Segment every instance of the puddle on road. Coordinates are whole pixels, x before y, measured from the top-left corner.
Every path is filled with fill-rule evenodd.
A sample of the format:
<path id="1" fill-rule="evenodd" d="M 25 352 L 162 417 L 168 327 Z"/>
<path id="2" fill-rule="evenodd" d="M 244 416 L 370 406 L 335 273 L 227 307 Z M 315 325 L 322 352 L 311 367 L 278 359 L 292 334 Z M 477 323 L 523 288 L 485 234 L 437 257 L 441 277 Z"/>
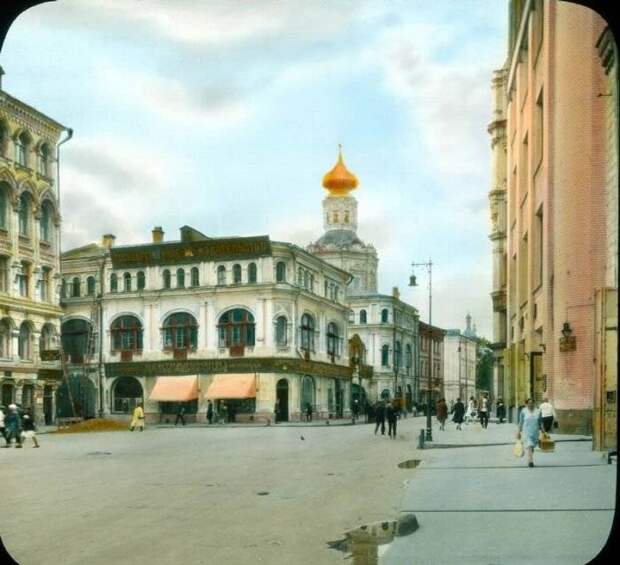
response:
<path id="1" fill-rule="evenodd" d="M 96 451 L 92 452 L 88 452 L 87 455 L 111 455 L 111 452 L 103 451 Z"/>
<path id="2" fill-rule="evenodd" d="M 398 464 L 399 469 L 400 468 L 405 468 L 407 469 L 412 468 L 416 468 L 421 462 L 421 460 L 413 459 L 411 460 L 407 460 Z"/>
<path id="3" fill-rule="evenodd" d="M 415 532 L 419 526 L 416 516 L 412 513 L 406 513 L 396 520 L 377 522 L 357 528 L 346 533 L 344 538 L 327 543 L 328 547 L 348 554 L 345 559 L 353 558 L 353 565 L 375 565 L 379 564 L 379 558 L 386 548 L 379 548 L 391 543 L 395 537 L 407 536 Z"/>

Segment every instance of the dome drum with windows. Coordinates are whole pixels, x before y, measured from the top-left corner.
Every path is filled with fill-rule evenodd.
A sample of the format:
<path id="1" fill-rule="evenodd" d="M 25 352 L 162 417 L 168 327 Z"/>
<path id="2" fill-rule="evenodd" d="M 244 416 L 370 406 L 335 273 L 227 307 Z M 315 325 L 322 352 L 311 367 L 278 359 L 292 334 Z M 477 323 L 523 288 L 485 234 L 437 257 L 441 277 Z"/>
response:
<path id="1" fill-rule="evenodd" d="M 358 184 L 358 180 L 356 176 L 347 169 L 344 163 L 342 153 L 342 146 L 339 144 L 339 151 L 338 160 L 335 166 L 323 176 L 322 186 L 328 190 L 330 196 L 339 197 L 345 197 L 353 190 L 357 188 Z"/>

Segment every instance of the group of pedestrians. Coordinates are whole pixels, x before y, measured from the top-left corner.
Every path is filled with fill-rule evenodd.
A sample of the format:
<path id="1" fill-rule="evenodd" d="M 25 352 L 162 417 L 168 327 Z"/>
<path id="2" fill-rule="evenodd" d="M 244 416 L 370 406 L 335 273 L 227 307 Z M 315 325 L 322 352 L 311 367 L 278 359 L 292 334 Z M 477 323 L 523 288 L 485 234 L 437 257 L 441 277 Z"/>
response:
<path id="1" fill-rule="evenodd" d="M 26 439 L 31 439 L 33 443 L 33 447 L 40 448 L 36 434 L 36 426 L 31 409 L 29 408 L 24 411 L 15 404 L 9 404 L 7 414 L 4 408 L 0 406 L 0 433 L 5 442 L 4 448 L 10 448 L 13 444 L 13 440 L 15 440 L 15 448 L 22 448 Z"/>
<path id="2" fill-rule="evenodd" d="M 375 436 L 380 428 L 381 430 L 381 435 L 385 435 L 385 424 L 387 419 L 388 427 L 388 436 L 392 439 L 396 439 L 397 422 L 399 415 L 399 409 L 395 402 L 390 402 L 386 400 L 380 400 L 375 407 Z"/>

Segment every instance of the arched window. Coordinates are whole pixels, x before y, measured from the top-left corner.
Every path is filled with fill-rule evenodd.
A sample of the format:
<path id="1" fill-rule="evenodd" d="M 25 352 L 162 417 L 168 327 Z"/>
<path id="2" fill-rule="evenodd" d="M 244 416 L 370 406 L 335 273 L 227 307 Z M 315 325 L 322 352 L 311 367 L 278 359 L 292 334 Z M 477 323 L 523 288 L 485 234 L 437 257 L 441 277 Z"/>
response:
<path id="1" fill-rule="evenodd" d="M 41 211 L 40 228 L 41 239 L 46 242 L 51 242 L 53 238 L 53 208 L 51 203 L 47 200 L 42 203 Z"/>
<path id="2" fill-rule="evenodd" d="M 285 262 L 281 261 L 276 264 L 276 282 L 286 282 L 286 266 Z"/>
<path id="3" fill-rule="evenodd" d="M 60 292 L 61 294 L 61 298 L 66 298 L 67 296 L 67 283 L 65 279 L 62 279 L 61 284 Z"/>
<path id="4" fill-rule="evenodd" d="M 18 219 L 19 229 L 19 234 L 25 236 L 29 236 L 30 232 L 30 220 L 31 208 L 28 194 L 21 194 L 19 201 Z"/>
<path id="5" fill-rule="evenodd" d="M 225 312 L 219 319 L 218 326 L 219 346 L 222 347 L 254 346 L 255 342 L 255 327 L 254 316 L 247 310 L 238 308 Z"/>
<path id="6" fill-rule="evenodd" d="M 44 143 L 40 146 L 38 154 L 37 171 L 42 175 L 49 176 L 49 162 L 50 150 L 48 145 Z"/>
<path id="7" fill-rule="evenodd" d="M 177 284 L 177 288 L 184 288 L 185 286 L 185 270 L 182 268 L 178 268 L 176 274 Z"/>
<path id="8" fill-rule="evenodd" d="M 71 292 L 72 297 L 80 297 L 81 291 L 80 285 L 81 286 L 79 277 L 74 277 L 72 281 L 72 294 Z"/>
<path id="9" fill-rule="evenodd" d="M 11 358 L 12 327 L 9 319 L 6 318 L 0 321 L 0 358 Z"/>
<path id="10" fill-rule="evenodd" d="M 239 264 L 235 264 L 234 266 L 233 264 L 233 283 L 241 283 L 242 281 L 242 272 L 241 267 Z"/>
<path id="11" fill-rule="evenodd" d="M 396 370 L 399 370 L 402 364 L 402 349 L 401 342 L 397 340 L 395 343 L 394 350 L 394 365 Z"/>
<path id="12" fill-rule="evenodd" d="M 389 319 L 389 312 L 387 308 L 383 308 L 381 312 L 381 322 L 384 323 L 388 323 Z"/>
<path id="13" fill-rule="evenodd" d="M 94 343 L 89 340 L 89 336 L 92 335 L 93 328 L 91 323 L 83 319 L 71 319 L 62 323 L 61 330 L 61 340 L 62 348 L 67 360 L 72 363 L 83 363 L 85 355 L 94 353 Z M 90 351 L 86 350 L 90 347 Z"/>
<path id="14" fill-rule="evenodd" d="M 349 211 L 345 211 L 344 214 L 344 223 L 349 223 Z"/>
<path id="15" fill-rule="evenodd" d="M 137 273 L 137 289 L 140 290 L 144 290 L 145 288 L 145 274 L 142 270 Z"/>
<path id="16" fill-rule="evenodd" d="M 411 344 L 407 344 L 406 346 L 405 355 L 405 362 L 407 370 L 412 368 L 413 357 L 412 354 L 412 348 Z"/>
<path id="17" fill-rule="evenodd" d="M 6 156 L 8 140 L 9 138 L 8 129 L 5 123 L 0 123 L 0 156 Z"/>
<path id="18" fill-rule="evenodd" d="M 389 366 L 389 346 L 386 344 L 387 345 L 383 345 L 381 352 L 381 364 L 384 368 L 385 367 Z"/>
<path id="19" fill-rule="evenodd" d="M 143 331 L 140 321 L 135 316 L 127 315 L 118 318 L 111 324 L 112 344 L 112 351 L 141 351 L 143 347 Z"/>
<path id="20" fill-rule="evenodd" d="M 279 316 L 276 320 L 276 344 L 281 347 L 284 347 L 288 345 L 288 325 L 287 320 L 285 316 Z"/>
<path id="21" fill-rule="evenodd" d="M 298 270 L 298 286 L 301 287 L 303 286 L 304 277 L 303 276 L 303 269 L 300 267 Z"/>
<path id="22" fill-rule="evenodd" d="M 256 264 L 252 262 L 252 263 L 249 264 L 248 269 L 248 282 L 251 283 L 256 283 L 257 281 L 257 268 Z"/>
<path id="23" fill-rule="evenodd" d="M 171 274 L 169 270 L 165 269 L 162 274 L 163 281 L 163 288 L 166 289 L 170 289 L 171 287 Z"/>
<path id="24" fill-rule="evenodd" d="M 199 270 L 198 267 L 193 267 L 191 270 L 191 286 L 194 287 L 198 287 L 200 284 Z"/>
<path id="25" fill-rule="evenodd" d="M 110 277 L 110 291 L 115 294 L 118 290 L 118 278 L 116 274 L 112 273 Z"/>
<path id="26" fill-rule="evenodd" d="M 49 324 L 45 324 L 42 329 L 39 342 L 40 357 L 44 360 L 44 351 L 49 351 L 55 348 L 56 342 L 56 331 L 53 325 Z"/>
<path id="27" fill-rule="evenodd" d="M 9 201 L 10 187 L 5 183 L 0 183 L 0 229 L 8 229 L 8 219 Z"/>
<path id="28" fill-rule="evenodd" d="M 339 340 L 339 335 L 338 328 L 335 323 L 332 322 L 327 325 L 327 351 L 328 355 L 340 355 Z"/>
<path id="29" fill-rule="evenodd" d="M 31 344 L 31 340 L 32 334 L 30 324 L 26 322 L 23 322 L 20 327 L 18 341 L 18 355 L 20 359 L 25 360 L 31 360 L 32 349 Z"/>
<path id="30" fill-rule="evenodd" d="M 125 272 L 123 276 L 123 283 L 124 291 L 127 292 L 131 292 L 132 288 L 132 282 L 131 275 L 129 272 Z"/>
<path id="31" fill-rule="evenodd" d="M 90 275 L 87 279 L 87 294 L 88 296 L 92 296 L 95 294 L 96 290 L 96 281 L 94 277 Z"/>
<path id="32" fill-rule="evenodd" d="M 121 377 L 114 383 L 113 404 L 113 412 L 131 414 L 138 403 L 143 403 L 143 392 L 142 387 L 139 381 L 132 377 Z"/>
<path id="33" fill-rule="evenodd" d="M 163 326 L 163 347 L 167 350 L 185 350 L 189 349 L 194 350 L 197 348 L 197 339 L 198 325 L 194 317 L 190 314 L 181 312 L 172 314 L 165 319 Z"/>
<path id="34" fill-rule="evenodd" d="M 226 270 L 225 266 L 221 265 L 220 265 L 217 270 L 217 284 L 220 285 L 225 285 L 226 283 Z"/>
<path id="35" fill-rule="evenodd" d="M 311 315 L 306 313 L 307 314 L 303 314 L 301 321 L 301 348 L 306 351 L 314 351 L 315 349 L 314 345 L 315 331 L 315 323 L 314 319 Z"/>
<path id="36" fill-rule="evenodd" d="M 15 138 L 15 153 L 16 151 L 15 159 L 17 163 L 25 167 L 28 165 L 28 158 L 27 153 L 30 143 L 30 138 L 26 132 L 22 132 L 20 135 Z"/>
<path id="37" fill-rule="evenodd" d="M 367 314 L 366 310 L 362 309 L 360 312 L 360 324 L 366 324 L 367 322 Z"/>

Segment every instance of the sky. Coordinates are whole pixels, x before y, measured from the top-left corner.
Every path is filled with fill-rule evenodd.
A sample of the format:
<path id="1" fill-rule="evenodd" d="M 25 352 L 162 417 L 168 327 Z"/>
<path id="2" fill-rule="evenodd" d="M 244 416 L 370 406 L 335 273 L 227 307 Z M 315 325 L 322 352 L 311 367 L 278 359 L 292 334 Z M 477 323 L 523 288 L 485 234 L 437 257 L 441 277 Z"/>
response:
<path id="1" fill-rule="evenodd" d="M 379 292 L 389 293 L 397 285 L 403 299 L 419 309 L 422 321 L 428 321 L 428 275 L 423 268 L 412 269 L 411 263 L 432 260 L 432 323 L 443 328 L 463 328 L 469 311 L 481 336 L 492 337 L 490 216 L 488 206 L 491 166 L 490 138 L 486 128 L 491 119 L 491 73 L 505 63 L 507 35 L 507 3 L 502 0 L 252 0 L 60 0 L 28 9 L 11 26 L 0 57 L 4 90 L 74 130 L 74 137 L 61 147 L 60 174 L 63 250 L 100 240 L 102 233 L 115 233 L 117 245 L 147 243 L 153 226 L 162 226 L 168 239 L 178 239 L 180 226 L 189 225 L 212 237 L 263 235 L 304 246 L 322 236 L 322 177 L 335 163 L 340 142 L 347 167 L 358 176 L 358 236 L 376 247 L 379 257 Z M 407 287 L 412 271 L 417 276 L 419 287 Z"/>

